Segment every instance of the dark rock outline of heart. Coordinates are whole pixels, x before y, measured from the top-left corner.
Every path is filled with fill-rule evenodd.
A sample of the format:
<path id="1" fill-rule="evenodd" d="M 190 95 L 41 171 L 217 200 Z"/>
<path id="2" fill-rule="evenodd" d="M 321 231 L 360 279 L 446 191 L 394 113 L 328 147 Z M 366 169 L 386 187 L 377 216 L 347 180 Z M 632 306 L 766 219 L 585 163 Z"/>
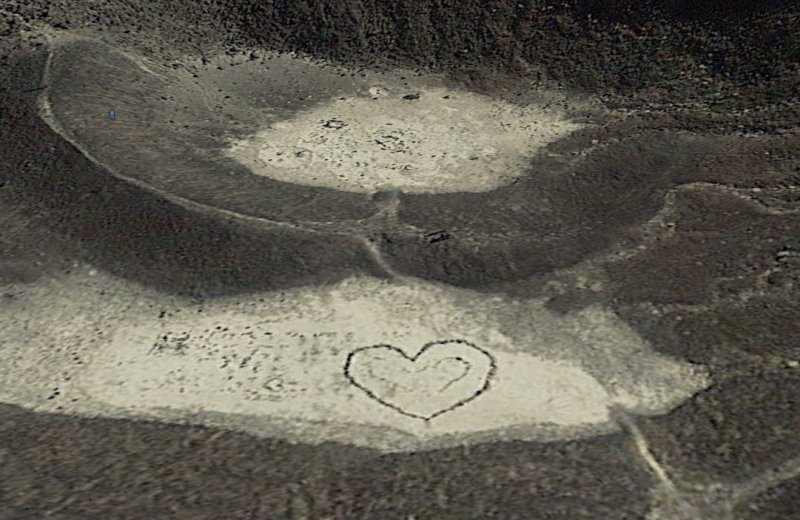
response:
<path id="1" fill-rule="evenodd" d="M 348 354 L 344 367 L 344 374 L 351 384 L 358 388 L 379 403 L 409 417 L 429 421 L 440 415 L 451 411 L 472 401 L 489 389 L 491 380 L 496 371 L 496 360 L 489 352 L 465 340 L 451 339 L 431 342 L 424 345 L 416 355 L 410 356 L 400 348 L 386 344 L 380 344 L 357 348 Z M 397 406 L 382 399 L 368 388 L 358 383 L 350 373 L 350 369 L 355 355 L 363 351 L 375 349 L 389 349 L 399 354 L 405 359 L 414 362 L 433 346 L 455 343 L 466 345 L 486 355 L 490 363 L 483 386 L 477 390 L 471 395 L 459 401 L 452 405 L 429 416 L 422 416 L 408 412 Z"/>

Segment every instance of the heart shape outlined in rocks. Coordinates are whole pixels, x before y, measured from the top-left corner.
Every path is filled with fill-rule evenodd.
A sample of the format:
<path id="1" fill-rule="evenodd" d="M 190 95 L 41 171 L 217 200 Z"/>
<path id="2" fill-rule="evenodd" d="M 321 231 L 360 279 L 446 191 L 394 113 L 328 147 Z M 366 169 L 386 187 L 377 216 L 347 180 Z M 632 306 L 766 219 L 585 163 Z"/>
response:
<path id="1" fill-rule="evenodd" d="M 349 353 L 343 372 L 350 382 L 376 401 L 404 415 L 427 421 L 470 402 L 488 389 L 496 368 L 495 360 L 490 353 L 464 340 L 453 339 L 433 342 L 424 345 L 416 355 L 410 356 L 399 348 L 385 344 L 362 347 Z"/>

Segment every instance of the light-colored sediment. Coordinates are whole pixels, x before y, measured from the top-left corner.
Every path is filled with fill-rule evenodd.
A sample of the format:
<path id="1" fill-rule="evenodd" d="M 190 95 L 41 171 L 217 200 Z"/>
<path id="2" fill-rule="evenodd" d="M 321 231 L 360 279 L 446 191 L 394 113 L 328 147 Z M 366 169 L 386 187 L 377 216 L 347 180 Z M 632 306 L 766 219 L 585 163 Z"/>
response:
<path id="1" fill-rule="evenodd" d="M 598 306 L 564 317 L 550 313 L 538 299 L 515 300 L 419 281 L 390 281 L 357 276 L 334 285 L 223 299 L 202 304 L 158 295 L 92 271 L 58 281 L 52 280 L 33 286 L 0 309 L 4 326 L 0 332 L 0 400 L 35 410 L 94 416 L 142 418 L 219 425 L 261 435 L 315 443 L 333 440 L 388 451 L 421 449 L 460 443 L 513 438 L 549 440 L 585 436 L 613 428 L 608 410 L 614 405 L 646 415 L 666 412 L 709 383 L 698 368 L 659 355 L 612 313 Z"/>
<path id="2" fill-rule="evenodd" d="M 374 192 L 384 190 L 400 190 L 413 193 L 471 192 L 490 191 L 528 173 L 526 168 L 531 158 L 546 145 L 582 126 L 565 118 L 557 105 L 518 105 L 467 91 L 442 88 L 428 88 L 410 93 L 416 99 L 407 99 L 409 88 L 387 81 L 347 97 L 336 98 L 273 124 L 247 139 L 232 143 L 229 155 L 248 166 L 255 174 L 300 185 L 317 186 L 356 192 Z"/>

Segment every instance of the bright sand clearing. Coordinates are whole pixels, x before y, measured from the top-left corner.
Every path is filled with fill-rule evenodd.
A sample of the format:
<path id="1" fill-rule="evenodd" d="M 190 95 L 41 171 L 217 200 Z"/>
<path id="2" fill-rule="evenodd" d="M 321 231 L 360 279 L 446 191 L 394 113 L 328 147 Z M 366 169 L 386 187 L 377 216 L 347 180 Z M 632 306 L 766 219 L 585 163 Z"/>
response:
<path id="1" fill-rule="evenodd" d="M 558 316 L 545 309 L 540 299 L 515 300 L 419 281 L 392 282 L 358 276 L 329 287 L 307 288 L 217 301 L 203 305 L 159 296 L 95 273 L 39 286 L 2 309 L 0 400 L 38 410 L 115 417 L 143 417 L 219 425 L 263 435 L 315 443 L 333 440 L 389 451 L 410 450 L 482 440 L 515 438 L 547 440 L 585 436 L 609 427 L 609 406 L 616 405 L 644 414 L 665 412 L 709 383 L 697 368 L 660 356 L 611 312 L 596 306 L 572 315 Z"/>
<path id="2" fill-rule="evenodd" d="M 248 139 L 231 144 L 230 155 L 250 168 L 255 174 L 296 184 L 359 192 L 398 190 L 414 193 L 481 192 L 493 190 L 523 175 L 530 158 L 548 144 L 582 126 L 565 119 L 557 104 L 520 106 L 471 92 L 441 88 L 431 88 L 408 94 L 408 89 L 383 84 L 353 97 L 338 98 L 275 123 Z"/>

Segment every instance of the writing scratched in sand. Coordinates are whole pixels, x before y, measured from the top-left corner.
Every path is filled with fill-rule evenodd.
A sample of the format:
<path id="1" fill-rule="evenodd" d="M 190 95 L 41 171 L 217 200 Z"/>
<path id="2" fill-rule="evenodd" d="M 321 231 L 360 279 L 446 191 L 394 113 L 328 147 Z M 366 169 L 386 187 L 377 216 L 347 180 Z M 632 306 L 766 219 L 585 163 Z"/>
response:
<path id="1" fill-rule="evenodd" d="M 321 381 L 311 375 L 314 367 L 339 365 L 344 371 L 327 380 L 328 387 L 315 390 L 340 391 L 351 385 L 379 404 L 408 417 L 429 420 L 470 402 L 488 389 L 489 379 L 494 369 L 494 360 L 489 353 L 463 340 L 446 340 L 425 344 L 415 354 L 387 344 L 368 347 L 357 347 L 354 332 L 319 331 L 315 332 L 279 331 L 250 326 L 236 328 L 218 326 L 197 331 L 173 330 L 161 334 L 149 348 L 147 356 L 162 358 L 163 384 L 184 393 L 192 391 L 192 386 L 202 385 L 205 390 L 213 388 L 216 392 L 240 396 L 249 401 L 282 401 L 301 397 L 304 393 L 316 391 L 310 386 Z M 165 359 L 173 362 L 164 366 Z"/>
<path id="2" fill-rule="evenodd" d="M 150 347 L 148 356 L 177 359 L 190 357 L 192 364 L 201 364 L 205 373 L 215 372 L 222 384 L 219 388 L 222 392 L 238 394 L 249 400 L 278 401 L 294 397 L 308 391 L 307 385 L 302 382 L 304 371 L 301 367 L 320 362 L 324 358 L 341 355 L 342 349 L 336 344 L 347 343 L 353 340 L 353 334 L 328 331 L 305 333 L 295 331 L 275 332 L 248 326 L 237 328 L 219 326 L 197 332 L 182 330 L 169 331 L 159 336 Z M 188 382 L 184 368 L 180 364 L 166 372 L 165 376 L 176 382 Z"/>

